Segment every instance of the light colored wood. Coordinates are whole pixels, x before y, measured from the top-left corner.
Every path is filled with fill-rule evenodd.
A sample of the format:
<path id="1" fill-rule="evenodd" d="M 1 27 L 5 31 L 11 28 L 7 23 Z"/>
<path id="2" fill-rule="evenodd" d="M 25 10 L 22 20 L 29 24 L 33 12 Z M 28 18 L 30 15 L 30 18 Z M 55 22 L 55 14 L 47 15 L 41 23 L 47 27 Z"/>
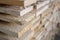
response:
<path id="1" fill-rule="evenodd" d="M 33 37 L 34 33 L 33 30 L 32 33 L 23 40 L 29 40 Z"/>
<path id="2" fill-rule="evenodd" d="M 37 17 L 32 20 L 32 24 L 33 28 L 32 26 L 31 30 L 35 30 L 33 29 L 36 28 L 40 23 L 40 16 Z"/>
<path id="3" fill-rule="evenodd" d="M 40 20 L 40 16 L 37 17 L 32 20 L 32 26 L 36 21 Z"/>
<path id="4" fill-rule="evenodd" d="M 35 33 L 34 36 L 36 39 L 40 38 L 41 36 L 42 37 L 44 30 L 44 28 L 42 28 L 42 29 Z M 40 37 L 39 37 L 39 36 L 40 36 Z"/>
<path id="5" fill-rule="evenodd" d="M 26 21 L 24 22 L 29 22 L 35 18 L 35 13 L 33 11 L 27 14 L 22 17 L 18 16 L 14 16 L 6 14 L 0 13 L 0 20 L 2 20 L 8 22 L 15 22 L 19 24 L 20 23 Z"/>
<path id="6" fill-rule="evenodd" d="M 50 3 L 50 2 L 51 1 L 47 0 L 43 2 L 38 2 L 40 3 L 36 4 L 36 8 L 37 10 L 46 5 Z"/>
<path id="7" fill-rule="evenodd" d="M 42 23 L 42 24 L 46 24 L 46 21 L 49 21 L 49 19 L 53 14 L 52 15 L 51 11 L 52 13 L 51 8 L 49 8 L 44 12 L 42 13 L 41 17 L 42 21 L 41 19 Z"/>
<path id="8" fill-rule="evenodd" d="M 31 26 L 33 26 L 31 29 L 33 30 L 40 25 L 40 20 L 39 20 Z"/>
<path id="9" fill-rule="evenodd" d="M 10 40 L 25 40 L 27 38 L 28 40 L 28 38 L 33 36 L 34 32 L 33 34 L 32 30 L 27 31 L 24 35 L 23 35 L 19 38 L 14 37 L 1 33 L 0 34 L 0 38 L 4 38 Z"/>
<path id="10" fill-rule="evenodd" d="M 33 10 L 33 6 L 26 7 L 25 9 L 18 6 L 9 6 L 7 7 L 0 7 L 0 12 L 7 14 L 9 14 L 15 16 L 22 16 L 32 11 Z"/>
<path id="11" fill-rule="evenodd" d="M 23 16 L 23 18 L 26 22 L 30 22 L 31 21 L 35 18 L 35 14 L 34 9 L 33 11 Z"/>
<path id="12" fill-rule="evenodd" d="M 3 4 L 14 5 L 21 6 L 25 7 L 35 3 L 38 1 L 36 0 L 0 0 L 0 3 Z"/>
<path id="13" fill-rule="evenodd" d="M 35 34 L 36 33 L 40 31 L 40 30 L 44 28 L 42 24 L 38 26 L 34 29 Z"/>
<path id="14" fill-rule="evenodd" d="M 52 17 L 48 20 L 50 21 L 47 21 L 47 23 L 45 25 L 46 28 L 51 22 L 52 24 L 53 19 L 53 16 L 50 16 Z"/>
<path id="15" fill-rule="evenodd" d="M 46 5 L 46 6 L 42 8 L 42 9 L 37 11 L 36 13 L 36 17 L 43 13 L 45 11 L 49 8 L 49 5 Z"/>
<path id="16" fill-rule="evenodd" d="M 0 13 L 0 20 L 2 20 L 8 22 L 14 22 L 18 24 L 24 24 L 20 22 L 25 22 L 25 21 L 22 17 L 18 16 L 17 17 L 15 16 L 10 15 L 6 14 L 4 14 Z"/>
<path id="17" fill-rule="evenodd" d="M 50 12 L 47 16 L 46 15 L 44 19 L 42 19 L 42 23 L 46 24 L 46 21 L 47 23 L 50 19 L 52 15 L 51 14 Z"/>
<path id="18" fill-rule="evenodd" d="M 43 18 L 48 15 L 51 14 L 51 8 L 49 8 L 44 12 L 43 13 L 41 16 Z"/>
<path id="19" fill-rule="evenodd" d="M 0 31 L 1 31 L 11 36 L 19 38 L 26 32 L 30 29 L 31 29 L 32 26 L 31 23 L 24 23 L 24 25 L 20 25 L 15 23 L 6 23 L 2 22 L 4 23 L 0 22 Z"/>

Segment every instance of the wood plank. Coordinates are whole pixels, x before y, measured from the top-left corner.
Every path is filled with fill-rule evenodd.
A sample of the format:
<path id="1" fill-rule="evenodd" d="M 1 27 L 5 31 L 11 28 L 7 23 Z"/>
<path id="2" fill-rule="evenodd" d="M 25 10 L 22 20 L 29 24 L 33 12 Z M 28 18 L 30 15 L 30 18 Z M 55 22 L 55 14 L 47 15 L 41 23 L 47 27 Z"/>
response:
<path id="1" fill-rule="evenodd" d="M 43 13 L 41 16 L 43 18 L 48 15 L 51 14 L 52 10 L 51 12 L 51 8 L 49 8 L 44 12 Z"/>
<path id="2" fill-rule="evenodd" d="M 50 2 L 51 1 L 47 0 L 43 2 L 38 2 L 38 5 L 37 3 L 35 7 L 37 10 L 46 5 L 50 3 Z"/>
<path id="3" fill-rule="evenodd" d="M 23 40 L 29 40 L 33 37 L 34 33 L 33 30 L 32 33 Z"/>
<path id="4" fill-rule="evenodd" d="M 52 22 L 50 22 L 45 28 L 47 31 L 47 33 L 51 31 L 52 31 L 52 25 L 53 27 Z"/>
<path id="5" fill-rule="evenodd" d="M 0 13 L 0 20 L 2 20 L 8 22 L 14 22 L 18 24 L 22 24 L 24 23 L 20 23 L 25 21 L 24 20 L 22 17 L 18 16 L 14 16 L 6 14 Z"/>
<path id="6" fill-rule="evenodd" d="M 4 4 L 13 5 L 21 6 L 25 7 L 35 3 L 38 1 L 36 0 L 0 0 L 0 4 Z"/>
<path id="7" fill-rule="evenodd" d="M 35 13 L 33 11 L 21 17 L 19 16 L 14 16 L 6 14 L 0 13 L 0 20 L 2 20 L 8 22 L 15 22 L 19 24 L 20 23 L 26 21 L 24 22 L 29 22 L 35 18 Z"/>
<path id="8" fill-rule="evenodd" d="M 46 31 L 44 30 L 41 32 L 40 33 L 36 38 L 37 40 L 41 40 L 41 38 L 45 35 Z"/>
<path id="9" fill-rule="evenodd" d="M 40 30 L 44 28 L 43 25 L 40 25 L 36 27 L 33 31 L 36 33 L 40 31 Z"/>
<path id="10" fill-rule="evenodd" d="M 33 10 L 33 6 L 26 7 L 25 9 L 20 7 L 21 6 L 6 6 L 8 7 L 4 6 L 2 7 L 1 5 L 0 10 L 0 12 L 7 14 L 9 14 L 15 16 L 22 16 L 32 11 Z"/>
<path id="11" fill-rule="evenodd" d="M 14 37 L 1 33 L 0 34 L 0 38 L 4 38 L 10 40 L 24 40 L 29 37 L 33 37 L 31 36 L 35 33 L 32 32 L 32 30 L 27 31 L 24 35 L 23 35 L 19 38 Z"/>
<path id="12" fill-rule="evenodd" d="M 49 5 L 46 5 L 45 7 L 40 10 L 39 9 L 36 13 L 36 17 L 43 13 L 45 11 L 49 8 Z"/>
<path id="13" fill-rule="evenodd" d="M 46 24 L 46 21 L 47 23 L 50 19 L 52 15 L 50 12 L 43 20 L 42 18 L 42 23 Z"/>
<path id="14" fill-rule="evenodd" d="M 36 39 L 40 36 L 41 37 L 43 35 L 44 29 L 43 27 L 42 29 L 35 33 L 34 36 Z"/>
<path id="15" fill-rule="evenodd" d="M 15 23 L 6 23 L 2 22 L 4 23 L 0 22 L 0 31 L 1 31 L 11 36 L 19 38 L 26 32 L 30 29 L 31 29 L 32 26 L 31 23 L 24 23 L 24 25 L 20 25 Z"/>
<path id="16" fill-rule="evenodd" d="M 32 20 L 32 26 L 36 21 L 40 20 L 40 16 L 36 17 Z"/>
<path id="17" fill-rule="evenodd" d="M 33 27 L 30 29 L 33 30 L 40 25 L 40 20 L 39 20 L 32 25 Z"/>
<path id="18" fill-rule="evenodd" d="M 48 16 L 51 15 L 51 9 L 49 8 L 44 12 L 42 13 L 40 17 L 41 17 L 41 23 L 44 23 L 45 25 L 45 21 L 46 21 Z"/>
<path id="19" fill-rule="evenodd" d="M 23 18 L 26 22 L 30 22 L 31 21 L 35 18 L 35 14 L 34 9 L 33 11 L 23 16 Z"/>
<path id="20" fill-rule="evenodd" d="M 46 28 L 51 22 L 52 24 L 53 19 L 52 15 L 49 19 L 49 21 L 47 21 L 47 23 L 45 25 Z"/>
<path id="21" fill-rule="evenodd" d="M 37 26 L 40 24 L 40 16 L 36 17 L 32 20 L 31 24 L 32 22 L 32 26 L 31 30 L 32 30 Z"/>

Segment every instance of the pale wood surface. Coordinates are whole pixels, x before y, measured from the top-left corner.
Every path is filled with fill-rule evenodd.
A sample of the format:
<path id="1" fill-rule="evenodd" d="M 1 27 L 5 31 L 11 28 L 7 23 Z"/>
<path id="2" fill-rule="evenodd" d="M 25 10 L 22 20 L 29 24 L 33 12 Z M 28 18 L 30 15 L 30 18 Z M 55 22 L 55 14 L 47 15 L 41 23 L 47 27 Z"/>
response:
<path id="1" fill-rule="evenodd" d="M 37 0 L 0 0 L 0 3 L 3 4 L 14 5 L 21 6 L 25 7 L 37 2 Z"/>
<path id="2" fill-rule="evenodd" d="M 35 18 L 35 13 L 33 11 L 21 17 L 19 16 L 14 16 L 6 14 L 0 13 L 0 20 L 2 20 L 8 22 L 15 22 L 19 24 L 20 23 L 26 21 L 24 22 L 29 22 Z"/>
<path id="3" fill-rule="evenodd" d="M 30 23 L 25 23 L 22 25 L 21 25 L 14 23 L 6 23 L 2 22 L 4 23 L 0 22 L 0 31 L 1 31 L 12 36 L 19 38 L 20 37 L 27 31 L 32 27 L 31 23 L 29 24 Z"/>
<path id="4" fill-rule="evenodd" d="M 26 22 L 30 22 L 31 21 L 35 18 L 35 14 L 34 9 L 33 11 L 23 16 L 23 18 Z"/>
<path id="5" fill-rule="evenodd" d="M 33 30 L 40 25 L 40 20 L 39 20 L 32 25 L 33 27 L 30 29 Z"/>
<path id="6" fill-rule="evenodd" d="M 0 12 L 7 14 L 9 14 L 15 16 L 22 16 L 32 11 L 33 10 L 33 6 L 26 7 L 25 9 L 20 7 L 21 6 L 8 6 L 6 7 L 5 5 L 4 7 L 0 7 Z"/>
<path id="7" fill-rule="evenodd" d="M 49 8 L 49 5 L 46 5 L 46 6 L 36 12 L 36 16 L 38 16 L 44 12 Z"/>
<path id="8" fill-rule="evenodd" d="M 0 33 L 0 38 L 4 38 L 10 40 L 25 40 L 27 38 L 28 40 L 28 37 L 32 37 L 33 35 L 33 34 L 32 30 L 27 31 L 24 35 L 23 35 L 19 38 L 14 37 L 7 35 L 3 33 Z"/>
<path id="9" fill-rule="evenodd" d="M 6 21 L 6 22 L 14 22 L 18 24 L 21 24 L 21 22 L 24 22 L 24 19 L 21 17 L 20 16 L 12 16 L 13 15 L 3 14 L 3 13 L 0 13 L 0 20 Z M 22 24 L 24 24 L 22 23 Z"/>
<path id="10" fill-rule="evenodd" d="M 46 5 L 50 3 L 50 2 L 51 1 L 47 0 L 43 2 L 38 2 L 40 3 L 36 4 L 36 8 L 37 10 Z"/>

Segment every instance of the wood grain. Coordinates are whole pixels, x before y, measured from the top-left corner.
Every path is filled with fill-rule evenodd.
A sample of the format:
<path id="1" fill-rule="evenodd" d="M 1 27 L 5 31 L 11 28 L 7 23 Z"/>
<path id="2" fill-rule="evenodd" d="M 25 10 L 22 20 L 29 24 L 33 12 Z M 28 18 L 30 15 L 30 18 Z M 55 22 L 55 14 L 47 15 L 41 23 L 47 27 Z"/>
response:
<path id="1" fill-rule="evenodd" d="M 19 6 L 8 6 L 6 7 L 5 5 L 4 7 L 0 7 L 0 12 L 2 13 L 9 14 L 15 16 L 22 16 L 32 11 L 33 10 L 33 6 L 25 7 L 27 8 L 22 8 Z"/>
<path id="2" fill-rule="evenodd" d="M 31 29 L 32 25 L 31 27 L 31 22 L 30 24 L 26 23 L 23 24 L 25 25 L 21 25 L 14 23 L 6 23 L 2 22 L 4 23 L 0 22 L 1 26 L 0 24 L 0 31 L 4 32 L 5 33 L 14 37 L 20 38 L 22 35 L 30 29 Z"/>
<path id="3" fill-rule="evenodd" d="M 28 40 L 28 38 L 33 36 L 33 34 L 32 30 L 28 30 L 26 33 L 19 38 L 14 37 L 1 33 L 0 34 L 0 38 L 4 38 L 10 40 L 25 40 L 27 38 Z"/>
<path id="4" fill-rule="evenodd" d="M 0 4 L 4 4 L 13 5 L 21 6 L 25 7 L 37 2 L 37 0 L 0 0 Z"/>

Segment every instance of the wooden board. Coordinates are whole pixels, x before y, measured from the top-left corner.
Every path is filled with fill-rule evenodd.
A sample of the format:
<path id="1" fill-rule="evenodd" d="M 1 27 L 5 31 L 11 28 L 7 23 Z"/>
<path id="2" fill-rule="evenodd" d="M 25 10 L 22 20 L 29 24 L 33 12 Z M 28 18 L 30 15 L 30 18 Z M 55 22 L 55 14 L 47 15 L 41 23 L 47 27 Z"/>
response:
<path id="1" fill-rule="evenodd" d="M 25 40 L 27 38 L 28 40 L 28 37 L 32 37 L 34 33 L 33 34 L 32 30 L 27 31 L 24 35 L 23 35 L 19 38 L 14 37 L 1 33 L 0 34 L 0 38 L 4 38 L 10 40 Z"/>
<path id="2" fill-rule="evenodd" d="M 40 15 L 41 19 L 41 23 L 45 24 L 44 23 L 46 20 L 47 22 L 47 18 L 50 14 L 51 16 L 51 9 L 49 7 L 47 10 Z"/>
<path id="3" fill-rule="evenodd" d="M 7 14 L 9 14 L 15 16 L 22 16 L 32 11 L 33 10 L 33 6 L 26 7 L 25 9 L 20 7 L 21 6 L 6 6 L 8 7 L 4 6 L 1 6 L 0 8 L 0 12 Z"/>
<path id="4" fill-rule="evenodd" d="M 51 21 L 45 28 L 47 30 L 47 34 L 49 31 L 52 31 L 52 28 L 53 26 Z"/>
<path id="5" fill-rule="evenodd" d="M 28 36 L 26 37 L 25 35 L 26 38 L 23 40 L 29 40 L 33 37 L 34 33 L 32 30 L 32 33 Z"/>
<path id="6" fill-rule="evenodd" d="M 3 13 L 0 13 L 0 20 L 6 21 L 6 22 L 14 22 L 18 24 L 21 24 L 21 22 L 25 22 L 23 18 L 19 16 L 16 17 L 16 16 L 8 15 L 8 14 L 3 14 Z M 22 24 L 24 24 L 22 23 Z"/>
<path id="7" fill-rule="evenodd" d="M 31 29 L 32 26 L 31 23 L 25 23 L 22 25 L 21 25 L 14 23 L 8 23 L 0 22 L 0 31 L 1 31 L 11 36 L 19 38 L 26 32 L 30 29 Z"/>
<path id="8" fill-rule="evenodd" d="M 41 37 L 43 35 L 44 29 L 43 27 L 42 29 L 35 33 L 34 36 L 36 39 L 40 36 Z"/>
<path id="9" fill-rule="evenodd" d="M 51 15 L 51 8 L 49 8 L 44 12 L 43 13 L 41 16 L 43 19 L 46 15 L 47 17 L 50 13 Z"/>
<path id="10" fill-rule="evenodd" d="M 51 14 L 51 13 L 48 15 L 43 19 L 42 18 L 42 23 L 46 24 L 46 21 L 47 23 L 50 19 L 52 15 Z"/>
<path id="11" fill-rule="evenodd" d="M 14 16 L 6 14 L 0 13 L 0 20 L 2 20 L 8 22 L 15 22 L 19 24 L 20 23 L 26 21 L 24 22 L 29 22 L 35 18 L 35 13 L 33 11 L 27 14 L 22 17 L 18 16 Z"/>
<path id="12" fill-rule="evenodd" d="M 46 5 L 46 6 L 36 12 L 36 17 L 43 13 L 45 11 L 49 8 L 49 5 Z"/>
<path id="13" fill-rule="evenodd" d="M 41 40 L 42 36 L 43 38 L 46 32 L 44 29 L 41 33 L 40 31 L 40 33 L 36 38 L 37 40 Z"/>
<path id="14" fill-rule="evenodd" d="M 38 20 L 31 26 L 34 26 L 30 29 L 34 31 L 34 29 L 40 25 L 40 20 Z"/>
<path id="15" fill-rule="evenodd" d="M 35 14 L 34 9 L 33 11 L 23 16 L 23 18 L 26 22 L 30 22 L 31 21 L 35 18 Z"/>
<path id="16" fill-rule="evenodd" d="M 40 16 L 36 17 L 32 20 L 31 24 L 32 22 L 32 26 L 31 30 L 32 30 L 40 24 Z"/>
<path id="17" fill-rule="evenodd" d="M 47 23 L 45 25 L 46 28 L 51 22 L 52 24 L 53 19 L 52 15 L 49 19 L 49 21 L 47 21 Z"/>
<path id="18" fill-rule="evenodd" d="M 39 2 L 38 5 L 37 3 L 35 7 L 37 10 L 46 5 L 50 3 L 50 2 L 51 1 L 47 0 L 43 2 Z"/>
<path id="19" fill-rule="evenodd" d="M 43 25 L 39 24 L 41 25 L 37 26 L 34 30 L 33 29 L 34 33 L 40 32 L 39 31 L 44 28 Z"/>
<path id="20" fill-rule="evenodd" d="M 0 4 L 4 4 L 13 5 L 21 6 L 25 7 L 37 2 L 37 0 L 0 0 Z"/>
<path id="21" fill-rule="evenodd" d="M 32 25 L 39 20 L 40 20 L 40 16 L 36 17 L 32 20 Z"/>
<path id="22" fill-rule="evenodd" d="M 35 40 L 39 39 L 40 40 L 40 37 L 42 37 L 42 32 L 44 29 L 41 24 L 40 27 L 39 25 L 37 29 L 37 26 L 34 33 L 34 35 L 31 39 L 31 40 Z M 37 32 L 37 30 L 38 30 L 38 31 Z M 39 37 L 38 38 L 38 36 L 39 36 Z"/>

